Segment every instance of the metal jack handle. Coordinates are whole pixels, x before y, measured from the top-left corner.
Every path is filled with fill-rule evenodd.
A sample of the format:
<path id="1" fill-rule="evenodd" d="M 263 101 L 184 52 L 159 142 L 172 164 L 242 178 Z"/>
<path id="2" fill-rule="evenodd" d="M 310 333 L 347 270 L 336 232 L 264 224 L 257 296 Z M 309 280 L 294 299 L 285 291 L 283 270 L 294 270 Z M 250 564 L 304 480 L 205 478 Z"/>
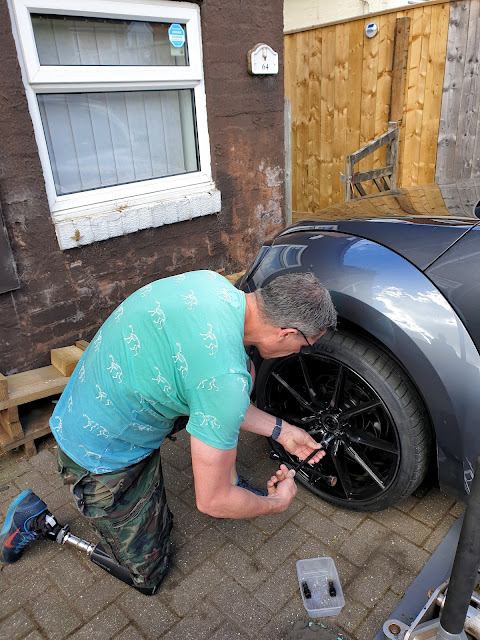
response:
<path id="1" fill-rule="evenodd" d="M 327 476 L 312 468 L 310 471 L 311 474 L 324 481 L 328 485 L 334 487 L 337 482 L 337 476 Z M 309 456 L 292 468 L 296 473 L 301 469 L 318 453 L 318 449 L 315 449 Z M 270 456 L 271 459 L 290 465 L 292 462 L 282 457 L 274 451 L 271 451 Z M 334 437 L 334 434 L 331 434 L 319 443 L 324 449 Z"/>

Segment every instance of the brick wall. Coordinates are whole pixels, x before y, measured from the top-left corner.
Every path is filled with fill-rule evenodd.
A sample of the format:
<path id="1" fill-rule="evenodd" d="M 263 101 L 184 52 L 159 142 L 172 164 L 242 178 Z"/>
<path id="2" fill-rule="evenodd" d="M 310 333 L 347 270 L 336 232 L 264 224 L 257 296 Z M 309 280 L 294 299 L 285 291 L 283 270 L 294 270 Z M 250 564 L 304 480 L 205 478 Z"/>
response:
<path id="1" fill-rule="evenodd" d="M 184 271 L 200 268 L 240 270 L 252 259 L 263 240 L 278 230 L 283 221 L 283 21 L 281 0 L 271 2 L 204 0 L 201 4 L 205 78 L 213 176 L 222 195 L 222 210 L 219 214 L 139 232 L 63 252 L 59 250 L 49 210 L 41 167 L 28 108 L 6 3 L 0 3 L 0 201 L 21 282 L 20 290 L 0 295 L 0 373 L 10 373 L 48 364 L 50 348 L 71 344 L 77 338 L 90 339 L 100 324 L 125 297 L 149 281 Z M 266 42 L 281 54 L 279 76 L 253 77 L 246 72 L 246 52 L 259 42 Z"/>

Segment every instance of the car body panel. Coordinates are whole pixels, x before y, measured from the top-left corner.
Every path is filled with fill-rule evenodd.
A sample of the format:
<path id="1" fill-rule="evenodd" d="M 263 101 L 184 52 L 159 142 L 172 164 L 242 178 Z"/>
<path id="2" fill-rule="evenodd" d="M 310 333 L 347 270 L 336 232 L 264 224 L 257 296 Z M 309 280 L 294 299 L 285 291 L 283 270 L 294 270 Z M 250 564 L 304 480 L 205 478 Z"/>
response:
<path id="1" fill-rule="evenodd" d="M 293 232 L 297 229 L 304 229 L 313 228 L 319 232 L 326 230 L 338 231 L 371 240 L 389 248 L 398 253 L 422 270 L 426 268 L 461 238 L 476 224 L 480 222 L 466 218 L 437 218 L 428 216 L 416 217 L 404 217 L 349 219 L 336 222 L 326 221 L 301 221 L 292 226 L 289 230 L 282 235 Z"/>
<path id="2" fill-rule="evenodd" d="M 427 269 L 426 274 L 451 303 L 467 328 L 475 343 L 480 351 L 480 227 L 476 226 L 447 252 L 443 255 Z"/>
<path id="3" fill-rule="evenodd" d="M 398 224 L 395 219 L 396 226 L 393 234 L 391 225 L 383 224 L 394 238 L 388 242 L 388 232 L 383 243 L 378 243 L 378 231 L 367 232 L 371 221 L 359 221 L 355 227 L 361 235 L 341 232 L 317 221 L 308 229 L 305 224 L 297 224 L 277 236 L 270 248 L 263 250 L 262 258 L 242 281 L 242 289 L 252 291 L 264 285 L 277 276 L 290 272 L 312 270 L 329 289 L 340 316 L 366 332 L 382 345 L 401 363 L 415 384 L 428 408 L 437 439 L 440 484 L 443 490 L 463 499 L 468 492 L 476 459 L 480 451 L 480 430 L 477 426 L 477 417 L 480 413 L 480 358 L 479 353 L 461 318 L 439 288 L 413 263 L 412 254 L 395 236 L 404 233 L 410 235 L 419 222 Z M 457 242 L 468 242 L 471 224 L 453 224 L 452 236 L 438 234 L 439 244 L 431 256 L 436 253 L 439 259 L 431 268 L 437 280 L 442 282 L 446 295 L 455 295 L 443 282 L 441 269 Z M 400 256 L 401 249 L 410 259 Z"/>

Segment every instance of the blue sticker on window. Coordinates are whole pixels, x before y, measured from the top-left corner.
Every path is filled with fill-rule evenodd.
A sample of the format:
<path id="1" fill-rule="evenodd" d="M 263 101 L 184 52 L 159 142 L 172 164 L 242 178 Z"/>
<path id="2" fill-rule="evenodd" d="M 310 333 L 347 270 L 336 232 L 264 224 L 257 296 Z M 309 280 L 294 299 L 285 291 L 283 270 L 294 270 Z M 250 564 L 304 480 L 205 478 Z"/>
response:
<path id="1" fill-rule="evenodd" d="M 185 43 L 185 31 L 181 25 L 176 23 L 174 23 L 169 26 L 168 33 L 169 40 L 173 47 L 177 48 L 181 48 Z"/>

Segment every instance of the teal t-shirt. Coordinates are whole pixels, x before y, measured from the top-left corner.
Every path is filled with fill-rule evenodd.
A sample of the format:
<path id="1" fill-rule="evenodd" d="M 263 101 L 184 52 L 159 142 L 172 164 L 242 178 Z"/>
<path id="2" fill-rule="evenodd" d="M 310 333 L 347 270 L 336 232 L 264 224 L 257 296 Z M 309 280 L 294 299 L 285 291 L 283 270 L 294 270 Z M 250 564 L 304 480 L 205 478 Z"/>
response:
<path id="1" fill-rule="evenodd" d="M 203 442 L 218 449 L 231 449 L 237 445 L 239 429 L 249 405 L 249 394 L 252 382 L 246 368 L 247 357 L 243 345 L 245 295 L 216 272 L 196 271 L 159 280 L 145 286 L 126 299 L 103 324 L 79 361 L 57 405 L 50 421 L 51 429 L 61 449 L 78 464 L 95 473 L 107 473 L 138 462 L 158 447 L 172 428 L 174 419 L 181 415 L 189 416 L 187 431 Z"/>

